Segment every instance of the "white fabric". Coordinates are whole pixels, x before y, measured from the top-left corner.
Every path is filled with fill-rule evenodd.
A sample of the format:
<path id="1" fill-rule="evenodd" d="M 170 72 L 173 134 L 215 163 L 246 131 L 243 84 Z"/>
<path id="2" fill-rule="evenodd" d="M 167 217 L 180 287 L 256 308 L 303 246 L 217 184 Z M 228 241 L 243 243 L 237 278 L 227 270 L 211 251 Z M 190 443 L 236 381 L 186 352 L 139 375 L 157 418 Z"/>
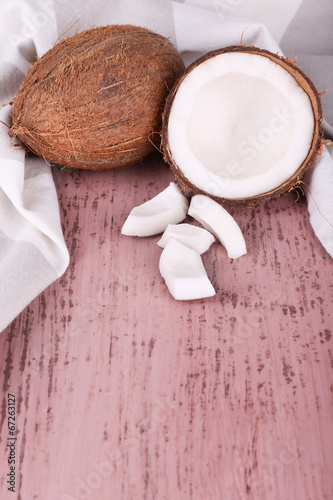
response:
<path id="1" fill-rule="evenodd" d="M 306 173 L 304 180 L 304 190 L 307 197 L 311 223 L 316 232 L 317 236 L 328 253 L 333 257 L 333 239 L 332 234 L 333 230 L 332 226 L 333 216 L 333 160 L 329 153 L 329 148 L 333 154 L 333 148 L 329 147 L 323 151 L 320 162 L 310 172 Z"/>
<path id="2" fill-rule="evenodd" d="M 58 200 L 50 168 L 42 159 L 32 158 L 26 159 L 24 149 L 11 146 L 7 128 L 1 122 L 0 133 L 0 331 L 4 329 L 31 301 L 56 279 L 62 275 L 69 263 L 69 255 L 64 240 L 60 224 Z M 0 106 L 12 99 L 33 58 L 41 55 L 56 41 L 56 26 L 44 24 L 37 2 L 7 1 L 2 0 L 0 18 Z M 0 120 L 10 126 L 10 106 L 0 107 Z M 54 16 L 54 10 L 49 15 Z"/>
<path id="3" fill-rule="evenodd" d="M 323 98 L 325 117 L 324 129 L 328 135 L 333 132 L 332 24 L 333 4 L 331 0 L 269 0 L 189 0 L 183 1 L 159 0 L 88 0 L 83 3 L 77 0 L 0 0 L 0 106 L 13 98 L 31 62 L 48 50 L 74 21 L 76 26 L 67 32 L 70 35 L 94 25 L 129 23 L 145 26 L 170 38 L 188 63 L 200 55 L 215 48 L 240 43 L 251 44 L 293 57 L 295 50 L 307 73 L 321 90 L 328 89 Z M 11 147 L 6 127 L 0 123 L 0 332 L 4 329 L 32 300 L 63 273 L 68 265 L 69 257 L 61 230 L 58 202 L 50 168 L 42 159 L 26 157 L 21 149 Z M 326 150 L 321 160 L 306 178 L 306 190 L 311 223 L 320 241 L 332 256 L 333 220 L 331 196 L 333 181 L 333 161 Z M 10 105 L 0 108 L 0 120 L 10 126 Z"/>
<path id="4" fill-rule="evenodd" d="M 254 0 L 186 0 L 185 3 L 173 2 L 173 8 L 175 24 L 176 45 L 188 64 L 208 51 L 221 47 L 239 44 L 241 40 L 245 45 L 254 45 L 289 57 L 294 58 L 293 46 L 297 46 L 298 50 L 302 50 L 302 40 L 309 51 L 309 39 L 304 29 L 306 22 L 311 28 L 311 54 L 297 53 L 298 59 L 306 62 L 304 70 L 314 81 L 320 91 L 324 91 L 327 85 L 327 91 L 322 100 L 326 120 L 323 125 L 324 130 L 332 139 L 333 123 L 333 73 L 332 68 L 333 52 L 333 32 L 332 28 L 333 12 L 333 1 L 319 0 L 315 5 L 307 0 L 301 2 Z M 315 233 L 328 253 L 333 257 L 333 160 L 325 147 L 321 159 L 306 176 L 304 190 L 307 197 L 311 224 Z M 296 28 L 290 36 L 288 29 L 293 24 Z M 320 17 L 322 23 L 316 23 L 316 16 Z M 278 36 L 275 40 L 271 33 L 275 31 Z M 299 11 L 295 12 L 295 3 L 299 7 Z M 325 19 L 322 15 L 325 6 Z M 302 21 L 293 18 L 299 16 Z M 332 20 L 327 24 L 326 19 Z M 323 49 L 323 40 L 326 41 Z M 288 43 L 288 39 L 293 41 Z"/>
<path id="5" fill-rule="evenodd" d="M 65 272 L 69 262 L 69 255 L 61 230 L 58 201 L 50 167 L 40 158 L 26 158 L 23 149 L 12 147 L 6 126 L 0 123 L 0 332 L 4 329 L 33 299 Z M 43 55 L 71 25 L 75 24 L 68 34 L 86 29 L 92 26 L 116 23 L 128 23 L 142 25 L 159 32 L 173 41 L 173 24 L 170 0 L 142 0 L 135 2 L 131 0 L 99 0 L 86 2 L 62 0 L 0 0 L 0 119 L 10 127 L 10 106 L 1 107 L 13 98 L 28 68 L 35 58 Z"/>

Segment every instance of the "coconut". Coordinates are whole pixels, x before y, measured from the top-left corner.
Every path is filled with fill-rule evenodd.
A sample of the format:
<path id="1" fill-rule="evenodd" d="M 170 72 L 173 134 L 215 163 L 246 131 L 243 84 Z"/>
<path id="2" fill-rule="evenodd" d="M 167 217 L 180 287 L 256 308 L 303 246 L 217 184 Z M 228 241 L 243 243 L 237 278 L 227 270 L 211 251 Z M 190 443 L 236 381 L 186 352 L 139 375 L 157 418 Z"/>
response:
<path id="1" fill-rule="evenodd" d="M 176 224 L 184 220 L 187 214 L 189 204 L 187 199 L 182 193 L 180 189 L 176 183 L 171 182 L 167 188 L 154 197 L 145 202 L 140 205 L 133 208 L 127 218 L 120 233 L 127 236 L 135 236 L 144 237 L 159 234 L 165 231 L 169 224 Z"/>
<path id="2" fill-rule="evenodd" d="M 159 267 L 160 273 L 166 284 L 172 296 L 177 300 L 194 300 L 214 296 L 216 292 L 206 273 L 200 254 L 195 250 L 187 246 L 172 237 L 166 245 L 161 254 L 159 262 Z"/>
<path id="3" fill-rule="evenodd" d="M 106 169 L 125 166 L 137 162 L 152 151 L 159 140 L 162 114 L 166 98 L 175 81 L 185 69 L 181 57 L 171 43 L 165 38 L 144 28 L 130 25 L 110 25 L 90 29 L 65 39 L 58 43 L 32 65 L 22 83 L 15 98 L 12 116 L 12 133 L 19 138 L 28 150 L 53 162 L 66 166 L 87 169 Z"/>
<path id="4" fill-rule="evenodd" d="M 168 243 L 171 239 L 174 239 L 186 246 L 193 249 L 201 255 L 207 251 L 211 245 L 215 242 L 215 238 L 212 233 L 203 228 L 186 223 L 180 224 L 169 224 L 163 234 L 161 238 L 156 244 L 162 248 L 165 248 Z"/>
<path id="5" fill-rule="evenodd" d="M 322 145 L 322 113 L 320 95 L 311 81 L 294 62 L 271 52 L 254 47 L 232 46 L 210 52 L 192 63 L 177 82 L 168 97 L 163 117 L 162 144 L 165 159 L 170 165 L 178 179 L 195 193 L 203 194 L 222 204 L 233 206 L 257 204 L 298 186 L 304 173 L 316 160 L 320 154 Z"/>

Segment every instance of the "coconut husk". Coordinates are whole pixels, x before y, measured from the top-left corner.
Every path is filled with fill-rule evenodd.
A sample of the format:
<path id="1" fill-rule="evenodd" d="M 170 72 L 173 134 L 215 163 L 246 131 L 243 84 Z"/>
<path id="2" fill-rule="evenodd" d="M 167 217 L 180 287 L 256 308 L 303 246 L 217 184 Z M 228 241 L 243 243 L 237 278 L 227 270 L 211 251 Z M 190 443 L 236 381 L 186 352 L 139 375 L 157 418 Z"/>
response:
<path id="1" fill-rule="evenodd" d="M 52 162 L 71 167 L 97 170 L 121 167 L 135 163 L 151 152 L 158 143 L 161 129 L 161 118 L 167 96 L 174 83 L 185 69 L 181 57 L 171 43 L 165 38 L 144 28 L 130 25 L 110 25 L 90 29 L 65 39 L 58 43 L 32 65 L 22 83 L 14 100 L 11 131 L 14 137 L 18 137 L 26 149 Z"/>

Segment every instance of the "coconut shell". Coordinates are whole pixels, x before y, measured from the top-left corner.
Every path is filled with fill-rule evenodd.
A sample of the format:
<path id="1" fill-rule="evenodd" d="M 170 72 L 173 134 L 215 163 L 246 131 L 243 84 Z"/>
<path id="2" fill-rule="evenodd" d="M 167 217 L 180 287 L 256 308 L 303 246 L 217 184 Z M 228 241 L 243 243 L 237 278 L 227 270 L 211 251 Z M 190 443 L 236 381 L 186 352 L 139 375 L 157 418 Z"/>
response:
<path id="1" fill-rule="evenodd" d="M 111 25 L 90 29 L 65 39 L 58 43 L 32 65 L 23 81 L 15 98 L 12 114 L 12 135 L 18 137 L 28 150 L 52 162 L 70 167 L 99 170 L 120 167 L 135 163 L 151 152 L 160 139 L 162 113 L 168 93 L 185 68 L 180 55 L 167 39 L 144 28 L 128 25 Z"/>
<path id="2" fill-rule="evenodd" d="M 178 80 L 169 95 L 166 104 L 163 116 L 162 139 L 162 147 L 165 161 L 169 164 L 177 179 L 187 188 L 191 189 L 194 193 L 208 196 L 223 205 L 227 205 L 231 207 L 253 205 L 264 202 L 271 198 L 279 196 L 283 193 L 291 190 L 301 184 L 301 180 L 306 171 L 316 162 L 321 153 L 322 149 L 323 134 L 321 126 L 323 118 L 320 94 L 313 83 L 304 73 L 295 62 L 266 50 L 251 46 L 237 45 L 211 51 L 193 62 Z M 311 146 L 305 159 L 294 174 L 285 182 L 271 191 L 249 198 L 237 198 L 231 199 L 218 197 L 204 191 L 191 183 L 185 176 L 181 170 L 180 166 L 175 163 L 169 146 L 168 135 L 168 121 L 174 98 L 182 82 L 192 70 L 209 59 L 216 56 L 228 52 L 243 52 L 261 55 L 270 59 L 281 66 L 292 75 L 299 85 L 306 93 L 310 99 L 314 117 L 314 122 L 315 126 Z"/>

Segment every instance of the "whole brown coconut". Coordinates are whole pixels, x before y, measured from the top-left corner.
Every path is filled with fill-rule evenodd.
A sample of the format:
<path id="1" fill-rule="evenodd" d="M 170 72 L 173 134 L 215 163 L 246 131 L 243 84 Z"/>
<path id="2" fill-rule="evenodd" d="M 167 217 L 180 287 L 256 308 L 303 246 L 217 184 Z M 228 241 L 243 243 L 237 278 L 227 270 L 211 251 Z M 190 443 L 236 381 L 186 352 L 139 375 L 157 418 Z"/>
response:
<path id="1" fill-rule="evenodd" d="M 206 195 L 221 204 L 232 206 L 254 205 L 279 195 L 299 185 L 306 170 L 312 166 L 321 154 L 322 146 L 322 111 L 320 95 L 312 82 L 294 62 L 271 52 L 256 47 L 239 45 L 227 47 L 209 52 L 192 63 L 177 81 L 168 97 L 163 115 L 162 144 L 165 159 L 183 185 L 198 194 Z M 294 94 L 290 93 L 291 104 L 301 93 L 308 98 L 308 104 L 313 123 L 313 131 L 307 139 L 301 133 L 295 141 L 292 131 L 288 136 L 287 124 L 294 118 L 300 123 L 304 121 L 302 103 L 299 107 L 299 116 L 293 116 L 283 108 L 279 108 L 271 96 L 267 97 L 280 72 L 285 73 L 285 80 L 294 81 Z M 283 178 L 277 168 L 272 173 L 278 180 L 269 179 L 269 171 L 265 172 L 265 163 L 271 160 L 270 154 L 263 156 L 271 148 L 274 154 L 281 151 L 281 171 L 284 167 L 284 155 L 288 155 L 288 149 L 278 146 L 274 149 L 275 142 L 284 134 L 286 143 L 290 140 L 295 149 L 303 149 L 304 157 L 296 159 L 289 173 Z M 203 95 L 204 85 L 217 81 L 221 72 L 223 78 L 232 80 L 233 84 L 223 84 L 231 93 L 221 97 L 222 106 L 218 106 L 218 94 L 223 93 L 214 87 L 209 109 L 203 102 L 210 102 L 207 93 Z M 245 57 L 250 68 L 236 99 L 232 100 L 233 92 L 242 77 Z M 266 76 L 267 67 L 271 67 L 273 76 L 261 95 L 258 90 Z M 239 59 L 239 66 L 236 70 L 234 57 L 232 71 L 222 70 L 234 53 Z M 264 69 L 259 79 L 252 77 L 260 58 Z M 189 138 L 195 119 L 199 131 L 190 144 Z M 207 162 L 213 148 L 217 150 L 212 168 Z M 238 104 L 247 92 L 249 104 L 243 107 Z M 228 113 L 220 133 L 218 127 L 224 112 Z M 258 108 L 253 103 L 252 92 L 258 94 Z M 259 175 L 250 171 L 256 169 L 259 162 L 263 163 Z M 219 155 L 230 160 L 226 168 L 222 158 L 219 166 Z M 260 182 L 263 171 L 269 182 Z M 256 129 L 256 123 L 260 123 L 260 112 L 265 118 Z M 202 107 L 200 119 L 197 109 Z M 182 109 L 184 100 L 187 109 Z M 224 154 L 229 147 L 230 153 Z M 236 184 L 243 174 L 243 179 Z M 244 194 L 237 193 L 237 189 Z"/>
<path id="2" fill-rule="evenodd" d="M 161 128 L 161 118 L 167 95 L 174 83 L 184 70 L 184 65 L 179 54 L 167 39 L 144 28 L 130 25 L 111 25 L 91 29 L 62 40 L 32 65 L 23 81 L 15 98 L 12 116 L 12 135 L 18 137 L 28 150 L 52 162 L 71 167 L 97 170 L 121 167 L 135 163 L 151 152 L 158 139 Z"/>

